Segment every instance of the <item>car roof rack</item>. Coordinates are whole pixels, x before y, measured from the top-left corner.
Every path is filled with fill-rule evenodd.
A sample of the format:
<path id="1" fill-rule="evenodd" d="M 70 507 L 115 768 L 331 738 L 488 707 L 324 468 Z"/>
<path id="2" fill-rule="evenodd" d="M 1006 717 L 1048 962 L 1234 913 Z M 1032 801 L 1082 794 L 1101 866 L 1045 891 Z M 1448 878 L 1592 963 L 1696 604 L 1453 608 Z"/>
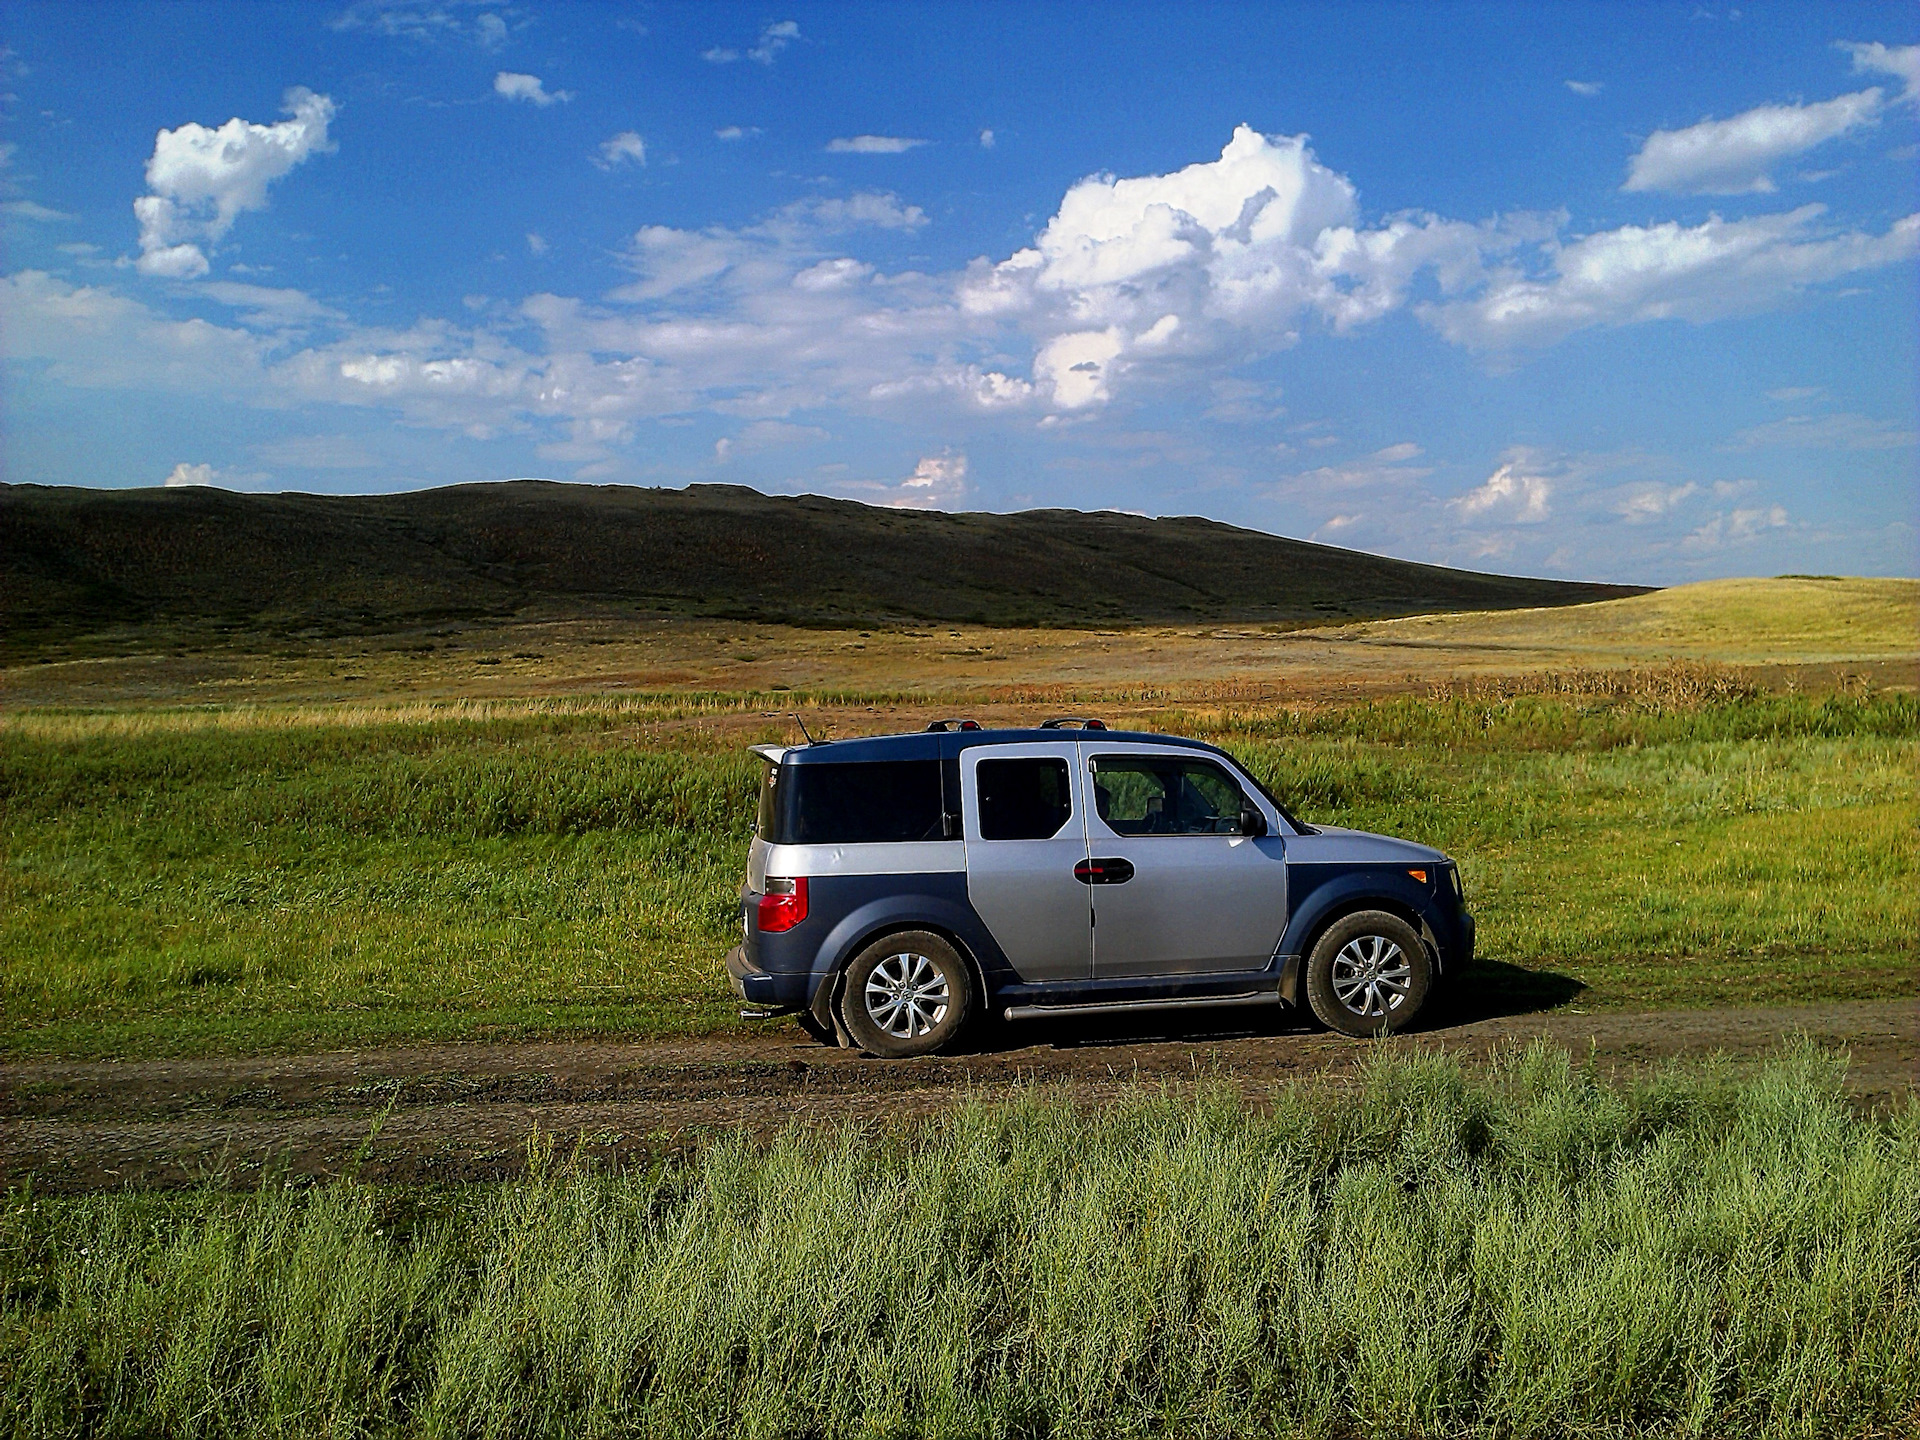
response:
<path id="1" fill-rule="evenodd" d="M 962 731 L 977 731 L 982 728 L 977 720 L 961 718 L 951 718 L 933 721 L 925 727 L 926 732 L 947 732 L 950 728 Z"/>
<path id="2" fill-rule="evenodd" d="M 1043 721 L 1039 728 L 1044 729 L 1060 729 L 1076 725 L 1085 730 L 1104 730 L 1108 728 L 1104 721 L 1096 718 L 1076 717 L 1055 717 Z"/>

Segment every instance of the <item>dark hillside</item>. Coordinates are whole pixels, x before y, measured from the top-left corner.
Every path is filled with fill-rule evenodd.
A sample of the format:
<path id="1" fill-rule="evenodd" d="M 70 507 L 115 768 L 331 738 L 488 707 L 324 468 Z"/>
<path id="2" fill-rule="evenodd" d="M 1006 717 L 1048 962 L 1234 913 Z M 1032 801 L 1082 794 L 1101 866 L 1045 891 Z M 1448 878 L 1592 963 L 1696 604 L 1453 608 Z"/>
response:
<path id="1" fill-rule="evenodd" d="M 1637 593 L 1632 587 L 1557 582 L 1448 570 L 1292 540 L 1192 517 L 1151 520 L 1109 512 L 1035 511 L 1014 515 L 914 513 L 815 497 L 771 497 L 737 486 L 698 486 L 682 491 L 518 481 L 378 496 L 246 495 L 212 489 L 124 490 L 0 486 L 0 607 L 8 651 L 134 627 L 161 626 L 178 636 L 225 631 L 368 633 L 443 621 L 633 613 L 720 616 L 806 624 L 868 623 L 890 619 L 1060 626 L 1231 621 L 1275 622 L 1570 604 Z"/>

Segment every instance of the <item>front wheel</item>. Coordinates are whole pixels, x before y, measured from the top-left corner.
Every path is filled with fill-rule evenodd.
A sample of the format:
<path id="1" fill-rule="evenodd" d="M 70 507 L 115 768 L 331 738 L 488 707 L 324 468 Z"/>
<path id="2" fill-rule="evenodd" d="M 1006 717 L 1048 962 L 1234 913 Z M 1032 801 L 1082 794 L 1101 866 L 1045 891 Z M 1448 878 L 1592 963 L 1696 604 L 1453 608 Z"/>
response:
<path id="1" fill-rule="evenodd" d="M 904 932 L 887 936 L 864 949 L 849 965 L 840 1001 L 841 1015 L 847 1029 L 863 1051 L 886 1058 L 905 1058 L 933 1053 L 951 1042 L 964 1026 L 973 1006 L 973 987 L 968 967 L 951 944 L 931 932 Z"/>
<path id="2" fill-rule="evenodd" d="M 1306 995 L 1314 1015 L 1329 1028 L 1353 1037 L 1375 1036 L 1407 1028 L 1423 1006 L 1431 988 L 1433 967 L 1417 932 L 1407 922 L 1388 912 L 1370 911 L 1342 917 L 1322 934 L 1308 959 Z"/>

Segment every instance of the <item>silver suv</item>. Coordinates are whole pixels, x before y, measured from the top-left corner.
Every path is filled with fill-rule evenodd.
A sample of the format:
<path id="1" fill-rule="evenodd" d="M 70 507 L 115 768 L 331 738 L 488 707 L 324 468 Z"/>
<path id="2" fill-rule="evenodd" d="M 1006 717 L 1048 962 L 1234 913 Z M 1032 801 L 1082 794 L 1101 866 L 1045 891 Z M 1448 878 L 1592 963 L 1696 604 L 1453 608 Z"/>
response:
<path id="1" fill-rule="evenodd" d="M 1098 720 L 1054 720 L 1034 729 L 985 730 L 971 721 L 940 721 L 922 732 L 790 747 L 754 746 L 766 766 L 741 902 L 742 940 L 725 961 L 737 995 L 768 1013 L 793 1013 L 817 1038 L 893 1058 L 931 1053 L 951 1043 L 975 1014 L 992 1011 L 1014 1021 L 1171 1008 L 1303 1003 L 1326 1026 L 1357 1037 L 1408 1026 L 1440 980 L 1471 959 L 1475 935 L 1455 864 L 1438 850 L 1395 838 L 1302 823 L 1223 750 L 1191 739 L 1108 729 Z"/>

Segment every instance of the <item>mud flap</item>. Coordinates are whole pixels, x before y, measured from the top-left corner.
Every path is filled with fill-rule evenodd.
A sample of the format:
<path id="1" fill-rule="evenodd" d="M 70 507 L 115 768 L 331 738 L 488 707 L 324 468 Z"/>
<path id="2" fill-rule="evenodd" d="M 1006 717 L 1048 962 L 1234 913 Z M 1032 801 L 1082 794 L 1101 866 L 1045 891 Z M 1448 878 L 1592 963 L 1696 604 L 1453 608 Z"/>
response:
<path id="1" fill-rule="evenodd" d="M 1300 1004 L 1300 985 L 1301 957 L 1297 955 L 1290 955 L 1282 958 L 1277 993 L 1279 1001 L 1297 1008 Z"/>
<path id="2" fill-rule="evenodd" d="M 845 1025 L 840 1013 L 839 999 L 844 988 L 844 971 L 834 971 L 818 986 L 808 1009 L 809 1018 L 814 1022 L 809 1028 L 824 1040 L 826 1035 L 831 1034 L 839 1048 L 857 1049 L 857 1044 Z"/>

